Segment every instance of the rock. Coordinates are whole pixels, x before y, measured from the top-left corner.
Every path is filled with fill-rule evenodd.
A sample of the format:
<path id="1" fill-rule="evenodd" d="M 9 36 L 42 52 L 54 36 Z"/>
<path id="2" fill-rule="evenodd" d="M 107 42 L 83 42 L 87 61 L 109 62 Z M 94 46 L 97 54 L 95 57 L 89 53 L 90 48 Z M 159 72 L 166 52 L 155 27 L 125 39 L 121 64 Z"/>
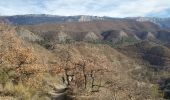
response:
<path id="1" fill-rule="evenodd" d="M 93 32 L 88 32 L 85 36 L 84 40 L 87 41 L 94 41 L 99 39 L 99 37 Z"/>

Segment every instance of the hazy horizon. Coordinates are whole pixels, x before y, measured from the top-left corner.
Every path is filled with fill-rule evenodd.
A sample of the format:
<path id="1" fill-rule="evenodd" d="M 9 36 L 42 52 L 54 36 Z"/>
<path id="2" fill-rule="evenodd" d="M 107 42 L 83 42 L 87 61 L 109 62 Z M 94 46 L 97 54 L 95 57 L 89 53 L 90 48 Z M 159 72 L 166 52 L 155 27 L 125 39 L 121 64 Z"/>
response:
<path id="1" fill-rule="evenodd" d="M 81 16 L 88 16 L 101 17 L 106 17 L 110 18 L 108 17 L 113 18 L 139 18 L 139 17 L 143 18 L 141 17 L 146 18 L 170 18 L 170 16 L 165 17 L 167 16 L 164 17 L 158 16 L 159 17 L 153 16 L 132 16 L 120 17 L 116 17 L 112 16 L 114 17 L 110 16 L 103 16 L 97 15 L 99 16 L 95 15 L 59 15 L 51 14 L 47 14 L 41 13 L 43 14 L 23 14 L 9 15 L 0 15 L 1 17 L 5 17 L 16 16 L 32 16 L 30 15 L 37 16 L 35 15 L 39 16 L 44 15 L 45 17 L 45 15 L 49 16 L 53 16 L 56 17 L 54 16 L 68 17 Z"/>

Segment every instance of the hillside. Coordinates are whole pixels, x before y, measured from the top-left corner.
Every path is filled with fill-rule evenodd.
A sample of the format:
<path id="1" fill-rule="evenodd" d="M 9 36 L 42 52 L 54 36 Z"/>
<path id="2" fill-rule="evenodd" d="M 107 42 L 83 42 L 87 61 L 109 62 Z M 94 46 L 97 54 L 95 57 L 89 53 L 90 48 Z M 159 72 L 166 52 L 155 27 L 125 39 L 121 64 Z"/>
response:
<path id="1" fill-rule="evenodd" d="M 152 31 L 159 30 L 159 27 L 156 25 L 152 23 L 146 22 L 142 22 L 142 23 L 131 20 L 114 20 L 112 21 L 98 21 L 82 22 L 73 22 L 57 24 L 46 24 L 30 25 L 26 25 L 26 29 L 27 28 L 37 31 L 35 30 L 40 30 L 40 28 L 42 32 L 51 31 L 55 31 L 62 26 L 64 27 L 65 31 L 77 32 L 81 32 L 92 31 L 97 33 L 101 33 L 103 31 L 112 30 L 110 29 L 115 30 L 123 30 L 127 31 L 132 32 L 136 30 L 137 31 L 145 31 L 143 30 Z"/>
<path id="2" fill-rule="evenodd" d="M 81 41 L 79 42 L 71 42 L 55 43 L 53 49 L 47 49 L 42 46 L 44 45 L 39 45 L 39 39 L 41 42 L 41 37 L 37 34 L 29 31 L 25 29 L 1 23 L 1 31 L 2 32 L 0 37 L 1 49 L 0 48 L 1 54 L 0 73 L 1 79 L 0 98 L 7 99 L 22 99 L 27 100 L 34 99 L 47 100 L 53 98 L 53 99 L 62 98 L 71 98 L 80 100 L 87 99 L 87 98 L 91 100 L 96 99 L 101 100 L 105 99 L 110 100 L 114 99 L 123 100 L 125 99 L 128 100 L 134 99 L 143 100 L 143 98 L 147 99 L 151 99 L 156 97 L 159 98 L 159 96 L 151 92 L 155 89 L 155 85 L 148 82 L 144 80 L 139 80 L 134 78 L 136 74 L 131 73 L 144 67 L 137 63 L 132 58 L 132 60 L 127 56 L 106 44 L 95 44 Z M 92 32 L 88 34 L 94 35 Z"/>
<path id="3" fill-rule="evenodd" d="M 130 20 L 115 20 L 113 21 L 100 21 L 80 22 L 73 22 L 58 24 L 48 24 L 30 25 L 26 25 L 22 26 L 22 27 L 27 29 L 34 33 L 36 33 L 47 40 L 52 41 L 61 42 L 59 38 L 64 38 L 64 42 L 66 40 L 77 41 L 104 42 L 108 42 L 108 43 L 112 42 L 114 44 L 127 43 L 125 44 L 133 43 L 137 41 L 146 40 L 150 40 L 150 35 L 147 36 L 145 33 L 147 32 L 150 33 L 154 33 L 152 37 L 154 37 L 156 41 L 168 42 L 168 39 L 167 39 L 160 35 L 159 37 L 159 33 L 160 34 L 159 30 L 161 30 L 158 26 L 152 23 L 148 22 L 138 22 Z M 103 34 L 110 34 L 109 31 L 112 31 L 112 35 L 115 34 L 119 35 L 119 33 L 123 32 L 127 35 L 126 38 L 121 38 L 122 36 L 115 37 L 109 36 L 108 37 L 113 39 L 115 38 L 118 40 L 111 41 L 111 39 L 106 39 L 105 35 Z M 62 32 L 62 34 L 66 34 L 63 36 L 58 35 Z"/>
<path id="4" fill-rule="evenodd" d="M 152 22 L 160 26 L 161 28 L 168 29 L 170 28 L 170 23 L 169 25 L 170 19 L 170 18 L 163 18 L 149 17 L 137 17 L 135 18 L 129 18 L 131 19 L 135 19 L 136 21 L 143 22 Z"/>

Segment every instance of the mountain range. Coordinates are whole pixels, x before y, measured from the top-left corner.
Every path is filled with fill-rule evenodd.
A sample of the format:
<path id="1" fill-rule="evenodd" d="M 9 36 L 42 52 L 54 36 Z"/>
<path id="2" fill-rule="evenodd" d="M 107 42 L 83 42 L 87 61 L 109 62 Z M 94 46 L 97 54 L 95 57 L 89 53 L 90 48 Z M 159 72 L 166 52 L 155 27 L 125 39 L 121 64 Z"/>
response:
<path id="1" fill-rule="evenodd" d="M 116 18 L 104 16 L 105 17 L 94 16 L 86 15 L 70 16 L 60 16 L 54 15 L 38 14 L 30 14 L 28 15 L 24 15 L 8 16 L 1 16 L 1 19 L 6 19 L 6 21 L 8 21 L 14 24 L 23 25 L 27 25 L 31 24 L 30 25 L 46 23 L 55 23 L 72 22 L 81 22 L 94 21 L 98 21 L 105 20 L 103 21 L 110 20 L 108 21 L 117 20 L 133 20 L 143 22 L 152 22 L 158 25 L 163 28 L 168 28 L 170 27 L 169 22 L 170 22 L 170 18 L 166 18 L 150 17 L 134 17 L 120 18 Z"/>

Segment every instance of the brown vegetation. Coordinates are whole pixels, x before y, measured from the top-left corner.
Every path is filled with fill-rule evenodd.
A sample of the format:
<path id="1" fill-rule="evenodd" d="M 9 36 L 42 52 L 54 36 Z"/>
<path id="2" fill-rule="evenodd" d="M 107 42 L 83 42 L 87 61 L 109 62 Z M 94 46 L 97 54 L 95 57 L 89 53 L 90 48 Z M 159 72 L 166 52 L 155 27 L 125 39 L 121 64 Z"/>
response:
<path id="1" fill-rule="evenodd" d="M 144 80 L 145 76 L 142 74 L 147 74 L 153 76 L 152 73 L 145 69 L 148 65 L 152 65 L 147 63 L 148 60 L 144 58 L 144 54 L 149 53 L 153 53 L 151 54 L 163 57 L 167 57 L 166 52 L 170 52 L 168 48 L 152 45 L 144 42 L 136 44 L 129 46 L 122 47 L 118 49 L 113 48 L 106 44 L 95 43 L 91 43 L 80 41 L 71 41 L 69 40 L 60 42 L 56 42 L 56 37 L 53 37 L 54 32 L 51 37 L 46 33 L 50 38 L 45 41 L 30 41 L 24 38 L 16 32 L 20 32 L 20 28 L 1 23 L 0 27 L 1 32 L 0 37 L 0 85 L 2 86 L 2 90 L 0 86 L 0 97 L 13 98 L 27 100 L 34 99 L 47 100 L 53 98 L 57 98 L 61 97 L 67 98 L 67 95 L 80 100 L 86 99 L 93 100 L 95 99 L 100 100 L 133 100 L 154 99 L 158 99 L 162 96 L 158 94 L 159 92 L 157 85 L 152 82 L 148 79 Z M 157 27 L 149 24 L 143 23 L 139 24 L 134 22 L 131 22 L 129 27 L 129 22 L 116 22 L 116 24 L 113 22 L 99 22 L 101 21 L 92 23 L 91 22 L 73 23 L 66 23 L 62 24 L 66 27 L 65 31 L 73 31 L 82 32 L 89 30 L 96 33 L 92 34 L 94 35 L 99 32 L 104 31 L 107 29 L 118 28 L 128 28 L 124 30 L 127 31 L 131 27 L 135 27 L 137 30 L 141 28 L 155 29 Z M 32 33 L 31 38 L 38 37 L 42 35 L 44 31 L 48 32 L 54 29 L 58 26 L 52 24 L 47 26 L 42 25 L 32 26 L 27 26 L 28 30 L 30 27 L 32 31 L 40 34 L 36 34 L 31 32 L 26 33 Z M 43 48 L 47 43 L 50 48 Z M 160 51 L 160 49 L 164 53 L 156 53 Z M 55 40 L 49 41 L 52 37 Z M 121 27 L 115 25 L 119 23 Z M 137 61 L 135 60 L 140 60 L 142 64 Z M 108 26 L 106 28 L 106 23 Z M 134 26 L 137 24 L 139 26 Z"/>

